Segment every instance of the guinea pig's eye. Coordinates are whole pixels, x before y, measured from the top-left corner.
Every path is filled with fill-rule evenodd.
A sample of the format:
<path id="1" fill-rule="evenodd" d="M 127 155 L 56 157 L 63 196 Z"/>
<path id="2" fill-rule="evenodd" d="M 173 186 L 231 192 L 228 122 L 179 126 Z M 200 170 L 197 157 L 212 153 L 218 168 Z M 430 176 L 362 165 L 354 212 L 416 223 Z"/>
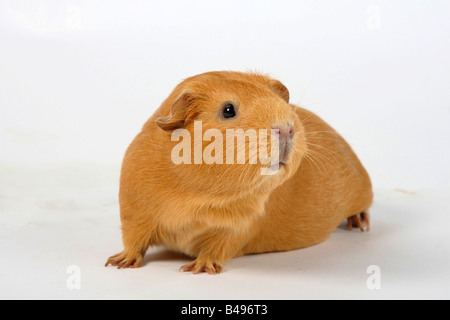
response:
<path id="1" fill-rule="evenodd" d="M 224 106 L 223 113 L 223 117 L 227 119 L 230 118 L 232 118 L 236 116 L 236 113 L 234 105 L 229 103 Z"/>

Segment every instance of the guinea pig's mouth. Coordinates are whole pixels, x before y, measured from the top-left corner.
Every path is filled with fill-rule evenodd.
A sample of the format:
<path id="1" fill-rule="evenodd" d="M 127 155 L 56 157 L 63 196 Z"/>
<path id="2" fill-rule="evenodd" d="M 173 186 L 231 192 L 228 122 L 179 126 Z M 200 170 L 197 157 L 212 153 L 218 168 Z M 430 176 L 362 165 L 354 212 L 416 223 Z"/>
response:
<path id="1" fill-rule="evenodd" d="M 270 169 L 274 171 L 279 171 L 280 169 L 285 167 L 286 165 L 287 164 L 283 161 L 281 161 L 277 163 L 270 166 Z"/>

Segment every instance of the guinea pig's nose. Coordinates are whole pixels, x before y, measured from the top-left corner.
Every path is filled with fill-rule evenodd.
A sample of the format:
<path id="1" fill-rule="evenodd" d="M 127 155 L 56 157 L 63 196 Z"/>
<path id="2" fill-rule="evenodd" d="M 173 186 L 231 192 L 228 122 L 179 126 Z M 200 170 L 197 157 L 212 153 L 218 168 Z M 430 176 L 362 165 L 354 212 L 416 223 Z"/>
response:
<path id="1" fill-rule="evenodd" d="M 279 157 L 280 163 L 285 164 L 288 162 L 288 158 L 292 148 L 293 144 L 293 138 L 295 134 L 295 129 L 293 123 L 288 123 L 280 125 L 278 124 L 273 126 L 271 131 L 274 135 L 278 136 L 279 146 Z"/>
<path id="2" fill-rule="evenodd" d="M 283 125 L 278 124 L 273 126 L 272 129 L 272 133 L 280 136 L 280 139 L 291 139 L 294 137 L 295 133 L 295 129 L 293 124 L 291 123 L 287 123 Z"/>

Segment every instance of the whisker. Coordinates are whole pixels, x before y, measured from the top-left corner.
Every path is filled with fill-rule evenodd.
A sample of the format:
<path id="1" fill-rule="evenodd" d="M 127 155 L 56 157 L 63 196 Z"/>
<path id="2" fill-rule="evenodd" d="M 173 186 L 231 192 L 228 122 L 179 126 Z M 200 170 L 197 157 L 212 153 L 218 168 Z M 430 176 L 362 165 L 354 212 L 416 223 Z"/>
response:
<path id="1" fill-rule="evenodd" d="M 318 137 L 313 137 L 313 140 L 327 140 L 335 142 L 340 142 L 341 140 L 337 138 L 328 137 L 320 136 L 316 136 Z"/>
<path id="2" fill-rule="evenodd" d="M 334 162 L 329 158 L 324 155 L 317 150 L 312 150 L 310 149 L 309 151 L 314 153 L 316 156 L 320 156 L 320 157 L 334 168 L 337 169 L 339 168 L 339 163 L 334 159 L 335 162 Z"/>
<path id="3" fill-rule="evenodd" d="M 312 113 L 311 114 L 306 117 L 307 118 L 301 119 L 302 123 L 305 123 L 306 121 L 307 120 L 313 116 L 315 115 Z"/>
<path id="4" fill-rule="evenodd" d="M 316 157 L 315 153 L 308 152 L 310 153 L 307 154 L 311 157 L 310 158 L 314 160 L 321 165 L 324 170 L 326 170 L 326 168 L 319 158 Z M 310 151 L 312 151 L 311 149 Z"/>
<path id="5" fill-rule="evenodd" d="M 310 131 L 305 133 L 307 135 L 313 134 L 324 133 L 331 133 L 336 135 L 340 135 L 337 132 L 333 131 Z"/>
<path id="6" fill-rule="evenodd" d="M 321 175 L 322 173 L 322 171 L 315 161 L 311 158 L 311 155 L 307 153 L 307 154 L 304 155 L 306 159 L 313 163 L 317 168 L 319 171 Z"/>
<path id="7" fill-rule="evenodd" d="M 356 172 L 360 175 L 362 174 L 352 166 L 348 161 L 348 160 L 343 157 L 334 151 L 322 146 L 308 142 L 308 145 L 310 145 L 318 147 L 334 154 L 343 160 Z"/>

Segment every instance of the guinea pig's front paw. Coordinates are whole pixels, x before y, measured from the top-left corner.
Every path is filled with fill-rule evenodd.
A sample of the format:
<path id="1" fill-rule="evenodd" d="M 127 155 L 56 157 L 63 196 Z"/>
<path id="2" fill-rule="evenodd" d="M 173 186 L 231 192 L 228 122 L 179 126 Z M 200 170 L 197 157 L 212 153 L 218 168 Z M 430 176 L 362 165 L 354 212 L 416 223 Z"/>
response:
<path id="1" fill-rule="evenodd" d="M 197 259 L 185 265 L 180 268 L 180 272 L 191 272 L 195 274 L 201 273 L 202 272 L 206 272 L 209 274 L 217 274 L 221 272 L 222 270 L 222 266 L 207 259 L 205 259 L 197 258 Z"/>
<path id="2" fill-rule="evenodd" d="M 106 266 L 110 265 L 119 267 L 118 268 L 118 269 L 127 268 L 138 268 L 141 266 L 143 259 L 143 254 L 139 252 L 132 252 L 125 250 L 123 252 L 110 257 L 107 261 L 105 265 Z"/>

